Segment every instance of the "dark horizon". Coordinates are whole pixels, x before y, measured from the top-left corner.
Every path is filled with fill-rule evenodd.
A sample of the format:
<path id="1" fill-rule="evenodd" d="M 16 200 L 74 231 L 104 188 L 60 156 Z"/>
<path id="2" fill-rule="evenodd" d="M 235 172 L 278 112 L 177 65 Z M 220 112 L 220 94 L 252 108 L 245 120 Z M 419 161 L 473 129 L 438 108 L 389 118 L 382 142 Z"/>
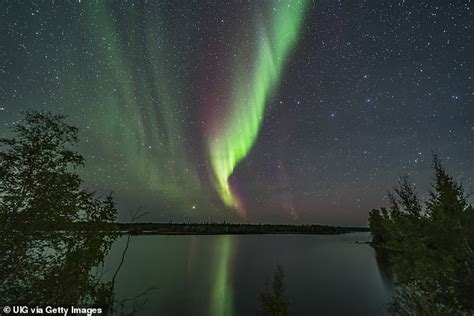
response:
<path id="1" fill-rule="evenodd" d="M 297 225 L 291 224 L 266 224 L 262 223 L 258 224 L 240 223 L 146 223 L 135 222 L 131 223 L 117 223 L 118 228 L 121 233 L 127 233 L 135 235 L 241 235 L 280 234 L 292 234 L 315 235 L 334 235 L 369 231 L 369 227 L 347 227 L 310 224 Z"/>

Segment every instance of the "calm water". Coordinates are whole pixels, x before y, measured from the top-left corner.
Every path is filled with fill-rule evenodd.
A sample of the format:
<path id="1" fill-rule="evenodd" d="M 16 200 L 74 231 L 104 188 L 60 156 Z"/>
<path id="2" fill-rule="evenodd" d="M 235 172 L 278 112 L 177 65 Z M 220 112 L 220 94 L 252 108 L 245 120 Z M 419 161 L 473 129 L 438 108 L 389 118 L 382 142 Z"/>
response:
<path id="1" fill-rule="evenodd" d="M 270 281 L 278 264 L 283 266 L 285 274 L 285 290 L 291 301 L 292 315 L 386 315 L 386 303 L 392 292 L 392 287 L 383 277 L 377 264 L 374 251 L 369 245 L 356 243 L 370 240 L 368 232 L 332 236 L 306 235 L 159 236 L 133 236 L 122 268 L 119 273 L 115 289 L 117 299 L 131 298 L 141 294 L 148 289 L 147 293 L 136 300 L 137 304 L 145 303 L 138 315 L 255 315 L 259 305 L 258 296 L 265 288 L 266 281 Z M 106 260 L 106 269 L 109 275 L 118 265 L 127 237 L 121 237 L 114 245 Z"/>

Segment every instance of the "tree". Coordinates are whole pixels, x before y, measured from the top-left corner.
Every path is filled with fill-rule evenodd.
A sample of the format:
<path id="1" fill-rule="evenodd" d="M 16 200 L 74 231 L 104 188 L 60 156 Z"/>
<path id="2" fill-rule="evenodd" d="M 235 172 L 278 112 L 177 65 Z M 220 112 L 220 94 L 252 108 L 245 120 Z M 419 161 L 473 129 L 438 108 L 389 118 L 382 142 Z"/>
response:
<path id="1" fill-rule="evenodd" d="M 372 242 L 375 244 L 384 244 L 388 239 L 388 232 L 386 227 L 387 221 L 386 214 L 387 212 L 385 208 L 380 209 L 382 210 L 373 209 L 369 214 L 369 226 L 371 230 L 372 236 L 373 237 Z"/>
<path id="2" fill-rule="evenodd" d="M 425 208 L 407 179 L 402 177 L 399 187 L 389 194 L 390 208 L 371 211 L 369 218 L 369 225 L 373 235 L 373 245 L 378 249 L 388 249 L 390 266 L 397 281 L 398 292 L 392 305 L 392 312 L 398 315 L 425 315 L 470 314 L 474 313 L 474 302 L 471 297 L 474 292 L 474 256 L 472 248 L 474 241 L 474 212 L 463 189 L 446 170 L 442 165 L 436 154 L 433 160 L 433 168 L 435 172 L 434 184 Z"/>
<path id="3" fill-rule="evenodd" d="M 1 150 L 0 155 L 0 290 L 1 294 L 0 303 L 8 304 L 14 301 L 31 305 L 55 302 L 59 304 L 99 304 L 106 307 L 113 301 L 112 284 L 103 283 L 99 276 L 90 274 L 91 269 L 101 264 L 117 235 L 116 228 L 113 223 L 117 212 L 112 197 L 98 198 L 93 193 L 82 188 L 82 181 L 77 171 L 84 163 L 83 157 L 72 149 L 78 143 L 78 129 L 65 123 L 63 116 L 48 113 L 28 112 L 25 117 L 24 121 L 15 125 L 12 130 L 14 137 L 0 139 Z"/>
<path id="4" fill-rule="evenodd" d="M 289 315 L 289 302 L 288 298 L 285 293 L 283 282 L 284 276 L 284 271 L 281 265 L 278 265 L 273 277 L 272 292 L 267 291 L 261 294 L 260 293 L 260 298 L 261 306 L 260 315 L 265 316 L 285 316 Z"/>
<path id="5" fill-rule="evenodd" d="M 78 142 L 78 129 L 65 123 L 63 116 L 48 113 L 28 112 L 23 122 L 15 125 L 12 130 L 16 137 L 9 139 L 0 139 L 0 145 L 7 148 L 0 152 L 0 219 L 4 230 L 15 229 L 19 227 L 26 228 L 58 229 L 71 228 L 71 224 L 82 222 L 112 222 L 117 214 L 112 197 L 108 195 L 104 200 L 95 198 L 93 193 L 87 191 L 81 187 L 82 181 L 76 170 L 84 164 L 84 158 L 71 148 Z"/>

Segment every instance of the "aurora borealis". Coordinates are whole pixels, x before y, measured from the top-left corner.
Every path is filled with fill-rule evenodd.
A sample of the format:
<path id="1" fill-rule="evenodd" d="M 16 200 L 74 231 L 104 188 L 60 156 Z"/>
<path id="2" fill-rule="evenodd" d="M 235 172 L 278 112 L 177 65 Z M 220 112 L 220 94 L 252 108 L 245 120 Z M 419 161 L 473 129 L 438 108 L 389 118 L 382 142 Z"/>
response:
<path id="1" fill-rule="evenodd" d="M 68 121 L 80 129 L 80 151 L 87 161 L 82 173 L 86 186 L 101 193 L 113 192 L 120 211 L 119 220 L 128 220 L 129 210 L 141 207 L 147 211 L 146 221 L 214 221 L 293 222 L 347 225 L 366 225 L 368 211 L 384 203 L 385 193 L 401 174 L 409 174 L 416 183 L 429 183 L 431 151 L 436 151 L 467 189 L 472 191 L 474 118 L 472 78 L 473 73 L 472 6 L 468 1 L 296 1 L 207 2 L 199 1 L 8 1 L 1 2 L 0 25 L 0 136 L 6 135 L 10 126 L 20 119 L 24 110 L 43 110 L 68 115 Z"/>
<path id="2" fill-rule="evenodd" d="M 248 153 L 256 139 L 265 113 L 265 106 L 270 94 L 280 79 L 285 62 L 292 47 L 297 41 L 302 20 L 304 15 L 305 1 L 291 3 L 279 2 L 273 7 L 272 20 L 267 32 L 267 27 L 260 25 L 256 33 L 258 43 L 255 55 L 255 60 L 250 62 L 236 62 L 235 68 L 239 72 L 234 76 L 235 82 L 229 99 L 232 105 L 223 121 L 217 122 L 220 128 L 211 135 L 209 143 L 211 162 L 217 182 L 217 189 L 224 203 L 228 206 L 238 209 L 242 216 L 244 211 L 241 203 L 232 190 L 229 183 L 229 178 L 237 165 Z"/>

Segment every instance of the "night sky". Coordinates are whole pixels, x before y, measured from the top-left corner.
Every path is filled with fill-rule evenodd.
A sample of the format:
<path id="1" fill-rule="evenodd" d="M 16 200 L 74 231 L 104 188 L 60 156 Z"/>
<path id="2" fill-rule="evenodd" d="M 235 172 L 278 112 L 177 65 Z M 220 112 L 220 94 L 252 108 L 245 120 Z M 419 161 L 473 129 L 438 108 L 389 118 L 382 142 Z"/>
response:
<path id="1" fill-rule="evenodd" d="M 119 220 L 127 220 L 129 210 L 141 206 L 148 214 L 143 221 L 234 221 L 316 223 L 347 225 L 366 225 L 368 211 L 386 204 L 386 191 L 396 184 L 400 175 L 409 174 L 421 193 L 430 188 L 432 151 L 437 152 L 449 170 L 470 192 L 474 191 L 474 94 L 472 77 L 474 73 L 474 4 L 469 0 L 397 1 L 391 0 L 249 1 L 16 1 L 5 0 L 0 3 L 0 136 L 7 136 L 9 127 L 21 118 L 23 110 L 43 110 L 68 115 L 68 122 L 80 128 L 80 151 L 86 159 L 86 167 L 81 171 L 87 187 L 102 194 L 113 190 L 120 211 Z"/>

